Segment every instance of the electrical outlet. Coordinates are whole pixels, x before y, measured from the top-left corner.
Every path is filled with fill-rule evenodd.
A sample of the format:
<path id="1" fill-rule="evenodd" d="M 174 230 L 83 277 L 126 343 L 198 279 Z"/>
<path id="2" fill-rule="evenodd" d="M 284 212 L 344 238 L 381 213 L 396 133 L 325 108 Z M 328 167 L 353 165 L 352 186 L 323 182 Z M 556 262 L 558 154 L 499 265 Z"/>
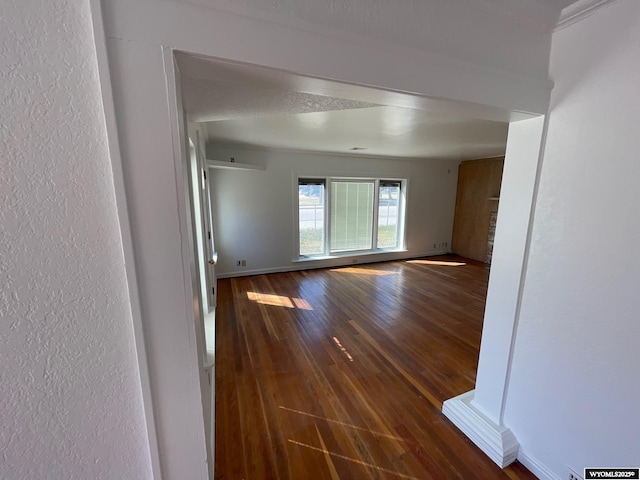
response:
<path id="1" fill-rule="evenodd" d="M 568 468 L 568 474 L 567 479 L 570 480 L 584 480 L 581 476 L 574 472 L 572 469 Z"/>
<path id="2" fill-rule="evenodd" d="M 437 244 L 435 242 L 433 245 L 434 248 L 437 248 Z"/>
<path id="3" fill-rule="evenodd" d="M 244 267 L 247 265 L 246 260 L 242 260 L 241 262 L 241 266 Z"/>

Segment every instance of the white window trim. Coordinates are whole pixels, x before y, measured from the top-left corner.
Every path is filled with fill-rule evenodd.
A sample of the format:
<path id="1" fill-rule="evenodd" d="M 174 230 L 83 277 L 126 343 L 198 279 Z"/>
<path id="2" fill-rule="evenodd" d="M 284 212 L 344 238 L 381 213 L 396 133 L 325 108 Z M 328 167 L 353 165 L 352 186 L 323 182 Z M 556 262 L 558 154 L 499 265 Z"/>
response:
<path id="1" fill-rule="evenodd" d="M 304 262 L 369 255 L 375 255 L 394 252 L 401 252 L 406 251 L 406 227 L 408 179 L 384 176 L 378 177 L 328 176 L 324 175 L 301 175 L 294 176 L 293 208 L 294 212 L 294 249 L 293 262 Z M 356 182 L 374 182 L 374 203 L 372 241 L 372 249 L 331 252 L 330 247 L 331 229 L 329 200 L 331 193 L 331 185 L 333 181 Z M 325 188 L 324 197 L 324 248 L 322 254 L 312 255 L 300 255 L 300 242 L 299 193 L 298 188 L 300 179 L 315 179 L 324 181 Z M 381 181 L 392 181 L 400 183 L 400 193 L 398 205 L 398 225 L 397 229 L 398 241 L 396 247 L 384 248 L 378 248 L 379 191 Z"/>

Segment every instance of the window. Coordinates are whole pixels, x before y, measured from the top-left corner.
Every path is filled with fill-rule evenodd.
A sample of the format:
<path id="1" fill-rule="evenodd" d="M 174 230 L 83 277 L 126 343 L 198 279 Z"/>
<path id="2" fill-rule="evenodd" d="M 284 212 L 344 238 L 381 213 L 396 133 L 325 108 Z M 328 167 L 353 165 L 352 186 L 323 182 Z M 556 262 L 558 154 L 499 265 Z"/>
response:
<path id="1" fill-rule="evenodd" d="M 331 200 L 330 204 L 331 218 L 330 230 L 331 234 L 330 253 L 372 249 L 374 189 L 374 181 L 359 182 L 353 181 L 333 180 L 331 184 Z"/>
<path id="2" fill-rule="evenodd" d="M 325 206 L 325 180 L 303 179 L 298 179 L 299 230 L 299 255 L 304 256 L 317 255 L 325 253 L 324 216 Z"/>
<path id="3" fill-rule="evenodd" d="M 378 248 L 394 248 L 398 247 L 399 229 L 400 225 L 399 216 L 401 182 L 395 181 L 381 180 L 379 183 L 378 218 L 378 233 L 377 244 Z"/>
<path id="4" fill-rule="evenodd" d="M 403 180 L 369 179 L 314 178 L 299 178 L 298 182 L 299 256 L 343 255 L 352 252 L 371 252 L 383 249 L 396 249 L 402 246 L 402 228 L 404 216 Z"/>

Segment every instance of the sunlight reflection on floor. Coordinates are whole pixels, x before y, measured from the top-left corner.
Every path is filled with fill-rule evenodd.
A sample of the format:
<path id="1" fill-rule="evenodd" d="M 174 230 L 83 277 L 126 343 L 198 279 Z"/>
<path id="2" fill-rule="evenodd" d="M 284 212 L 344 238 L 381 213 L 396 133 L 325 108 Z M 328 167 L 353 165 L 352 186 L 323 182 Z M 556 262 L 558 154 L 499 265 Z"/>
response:
<path id="1" fill-rule="evenodd" d="M 277 306 L 288 308 L 297 308 L 303 310 L 313 310 L 313 307 L 306 300 L 295 297 L 290 298 L 290 297 L 272 294 L 265 294 L 254 292 L 247 292 L 248 299 L 264 305 Z"/>
<path id="2" fill-rule="evenodd" d="M 355 361 L 354 360 L 345 347 L 343 347 L 343 346 L 338 338 L 334 336 L 333 339 L 334 342 L 351 362 Z"/>
<path id="3" fill-rule="evenodd" d="M 416 264 L 426 265 L 449 266 L 464 266 L 467 264 L 464 262 L 445 261 L 437 260 L 408 260 L 407 263 Z"/>
<path id="4" fill-rule="evenodd" d="M 288 439 L 288 443 L 289 442 L 293 444 L 330 455 L 331 456 L 335 457 L 355 463 L 387 473 L 403 478 L 414 480 L 419 480 L 415 477 L 411 476 L 392 470 L 388 469 L 350 457 L 333 452 L 329 451 L 326 449 L 317 447 L 299 442 L 292 439 Z"/>
<path id="5" fill-rule="evenodd" d="M 409 440 L 398 436 L 374 431 L 370 429 L 347 423 L 321 416 L 299 410 L 287 407 L 280 405 L 278 408 L 294 413 L 311 417 L 354 429 L 370 433 L 374 435 L 384 437 L 395 440 L 406 442 Z"/>
<path id="6" fill-rule="evenodd" d="M 347 267 L 345 268 L 340 268 L 332 269 L 331 272 L 347 273 L 382 276 L 391 275 L 396 275 L 400 272 L 394 271 L 380 270 L 364 268 L 352 267 Z"/>

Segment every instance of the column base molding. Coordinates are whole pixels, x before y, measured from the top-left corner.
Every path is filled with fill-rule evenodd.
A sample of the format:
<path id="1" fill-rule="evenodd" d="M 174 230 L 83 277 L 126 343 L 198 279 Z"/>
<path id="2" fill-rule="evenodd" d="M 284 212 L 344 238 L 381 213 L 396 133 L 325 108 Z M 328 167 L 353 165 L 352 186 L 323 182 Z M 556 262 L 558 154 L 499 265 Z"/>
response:
<path id="1" fill-rule="evenodd" d="M 511 430 L 494 422 L 474 406 L 472 402 L 476 391 L 472 390 L 458 396 L 445 401 L 442 410 L 443 414 L 450 420 L 489 457 L 499 466 L 503 468 L 515 461 L 519 450 L 519 445 Z"/>

